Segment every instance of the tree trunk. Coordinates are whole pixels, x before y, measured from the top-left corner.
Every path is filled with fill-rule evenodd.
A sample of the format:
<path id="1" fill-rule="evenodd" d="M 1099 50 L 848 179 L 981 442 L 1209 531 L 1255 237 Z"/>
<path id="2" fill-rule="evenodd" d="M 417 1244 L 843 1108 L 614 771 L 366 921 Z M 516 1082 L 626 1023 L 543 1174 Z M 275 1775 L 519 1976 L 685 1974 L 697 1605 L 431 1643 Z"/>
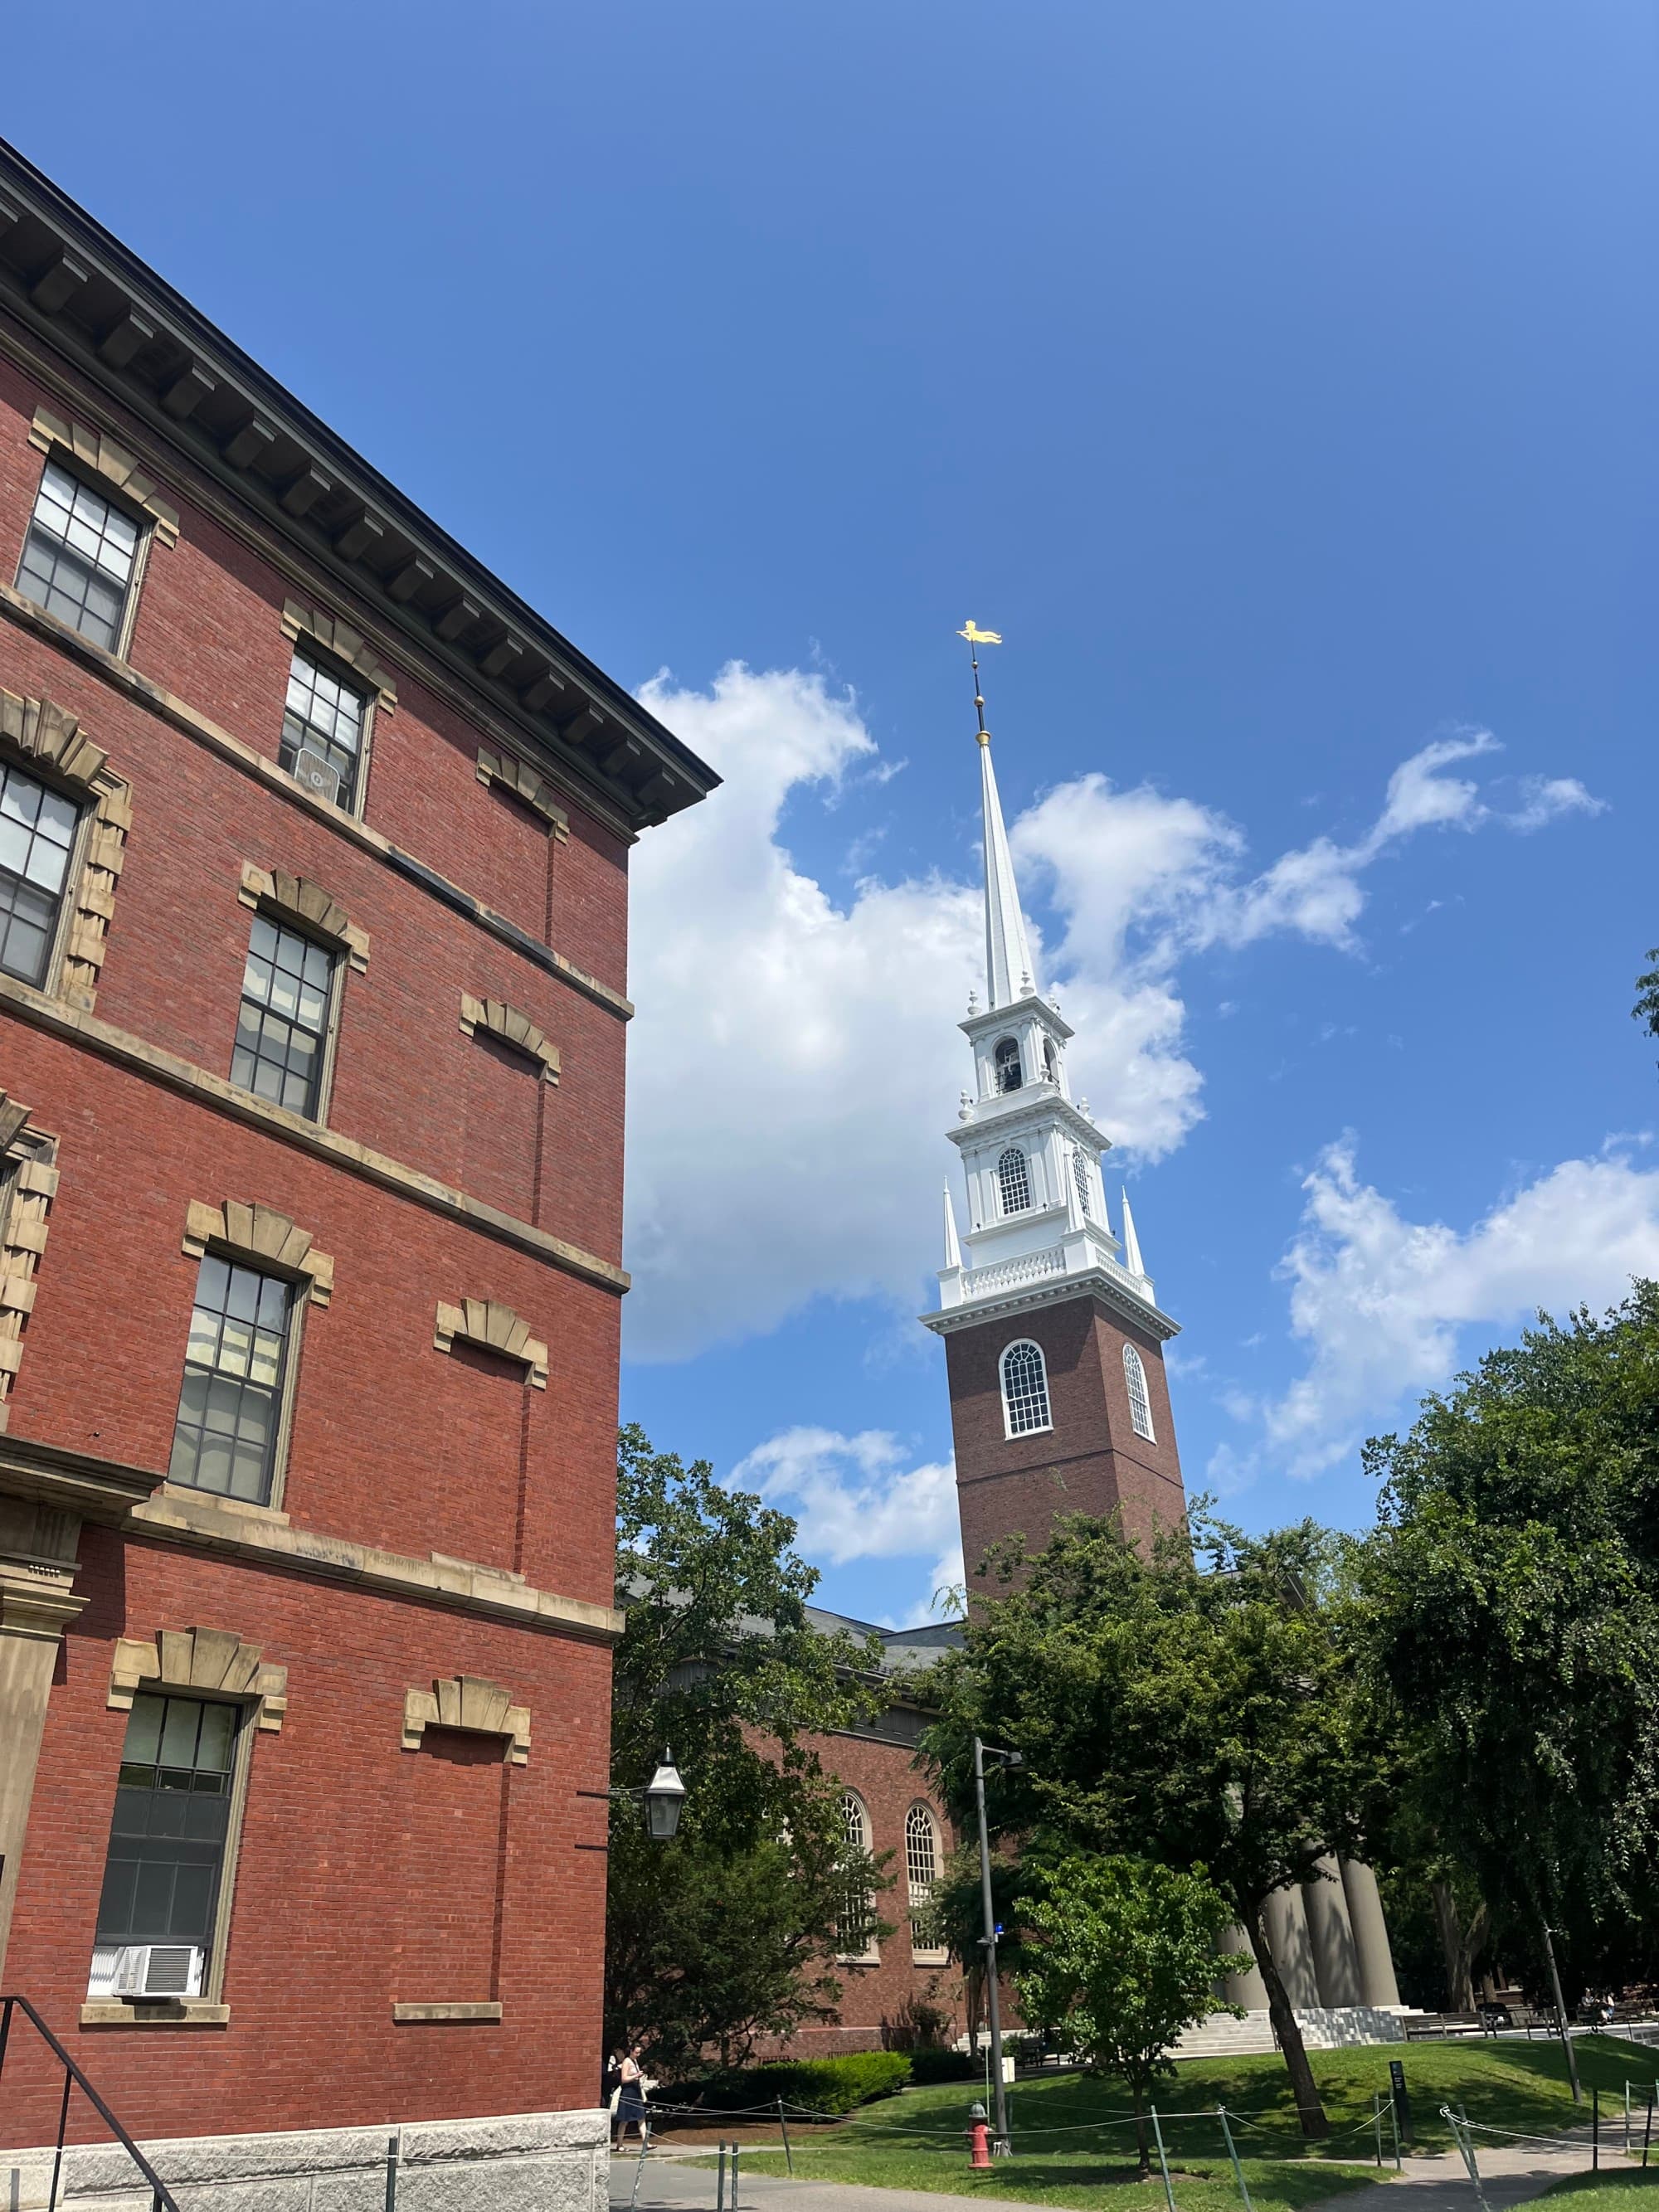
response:
<path id="1" fill-rule="evenodd" d="M 1283 2052 L 1294 2094 L 1303 2133 L 1312 2139 L 1329 2136 L 1329 2124 L 1320 2097 L 1294 2012 L 1273 1958 L 1267 1931 L 1263 1904 L 1256 1901 L 1239 1915 L 1249 1936 L 1267 1995 L 1270 2020 Z"/>
<path id="2" fill-rule="evenodd" d="M 1146 2123 L 1142 2105 L 1142 2093 L 1139 2082 L 1131 2082 L 1132 2104 L 1134 2115 L 1139 2159 L 1139 2179 L 1143 2182 L 1150 2179 L 1151 2165 Z"/>
<path id="3" fill-rule="evenodd" d="M 1484 1947 L 1491 1917 L 1484 1901 L 1478 1908 L 1467 1930 L 1462 1928 L 1449 1881 L 1440 1877 L 1431 1883 L 1432 1900 L 1443 1955 L 1448 2010 L 1469 2011 L 1474 2009 L 1473 1965 Z"/>

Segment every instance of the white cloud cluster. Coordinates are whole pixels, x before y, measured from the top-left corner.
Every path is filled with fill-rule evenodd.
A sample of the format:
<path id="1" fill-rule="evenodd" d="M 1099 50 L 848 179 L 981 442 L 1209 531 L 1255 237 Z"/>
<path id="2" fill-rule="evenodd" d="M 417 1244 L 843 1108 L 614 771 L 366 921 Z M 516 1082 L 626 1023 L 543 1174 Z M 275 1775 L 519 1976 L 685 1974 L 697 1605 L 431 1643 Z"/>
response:
<path id="1" fill-rule="evenodd" d="M 631 1357 L 672 1359 L 770 1328 L 817 1295 L 915 1300 L 938 1239 L 938 1192 L 946 1157 L 940 1139 L 967 1065 L 955 1024 L 983 964 L 979 884 L 944 872 L 892 883 L 866 875 L 841 904 L 793 858 L 779 828 L 787 802 L 833 804 L 850 780 L 879 774 L 876 748 L 853 699 L 800 670 L 757 672 L 733 662 L 702 693 L 659 677 L 644 689 L 646 702 L 726 777 L 717 794 L 642 840 L 634 859 L 635 1029 L 630 1048 L 628 1258 L 637 1285 L 626 1312 Z M 1504 821 L 1519 830 L 1595 801 L 1570 779 L 1525 786 L 1519 813 L 1497 814 L 1452 765 L 1495 749 L 1489 732 L 1468 731 L 1425 746 L 1394 772 L 1377 821 L 1356 843 L 1320 838 L 1251 875 L 1238 829 L 1201 803 L 1086 774 L 1050 792 L 1010 827 L 1027 894 L 1041 890 L 1061 926 L 1058 944 L 1033 946 L 1045 984 L 1057 980 L 1077 1035 L 1071 1077 L 1114 1140 L 1153 1158 L 1176 1146 L 1200 1114 L 1200 1074 L 1183 1051 L 1180 963 L 1220 942 L 1237 945 L 1280 931 L 1340 947 L 1352 944 L 1370 864 L 1419 830 Z"/>
<path id="2" fill-rule="evenodd" d="M 795 1426 L 773 1437 L 744 1456 L 727 1478 L 734 1487 L 757 1491 L 766 1501 L 793 1514 L 799 1523 L 798 1547 L 806 1558 L 836 1567 L 859 1561 L 915 1557 L 932 1561 L 925 1588 L 919 1590 L 913 1618 L 927 1617 L 937 1592 L 961 1585 L 964 1578 L 958 1528 L 953 1464 L 949 1461 L 913 1465 L 898 1439 L 887 1431 L 868 1430 L 848 1435 L 819 1427 Z"/>
<path id="3" fill-rule="evenodd" d="M 1307 1370 L 1280 1398 L 1262 1403 L 1235 1400 L 1240 1419 L 1259 1425 L 1260 1444 L 1224 1455 L 1211 1473 L 1230 1485 L 1264 1461 L 1311 1476 L 1353 1455 L 1367 1431 L 1389 1424 L 1407 1400 L 1445 1385 L 1462 1363 L 1462 1330 L 1477 1323 L 1486 1333 L 1516 1326 L 1540 1307 L 1560 1316 L 1583 1303 L 1597 1309 L 1618 1302 L 1633 1274 L 1659 1275 L 1659 1168 L 1643 1167 L 1616 1146 L 1597 1158 L 1565 1161 L 1514 1192 L 1466 1231 L 1407 1221 L 1393 1201 L 1358 1178 L 1352 1137 L 1330 1146 L 1304 1183 L 1306 1202 L 1301 1229 L 1285 1255 L 1292 1333 L 1309 1348 Z"/>

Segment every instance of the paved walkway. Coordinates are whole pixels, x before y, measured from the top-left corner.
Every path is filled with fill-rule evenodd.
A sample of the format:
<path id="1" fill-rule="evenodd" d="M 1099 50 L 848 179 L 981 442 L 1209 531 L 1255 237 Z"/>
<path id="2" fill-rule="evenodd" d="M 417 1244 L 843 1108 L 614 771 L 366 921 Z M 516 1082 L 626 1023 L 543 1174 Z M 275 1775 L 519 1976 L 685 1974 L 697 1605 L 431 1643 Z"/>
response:
<path id="1" fill-rule="evenodd" d="M 971 2203 L 981 2212 L 1032 2212 L 1029 2201 L 872 2187 L 836 2182 L 799 2180 L 744 2171 L 739 2212 L 945 2212 L 949 2206 Z M 1328 2199 L 1304 2212 L 1480 2212 L 1462 2157 L 1452 2154 L 1406 2159 L 1403 2172 L 1391 2179 Z M 1476 2147 L 1484 2192 L 1490 2212 L 1504 2212 L 1542 2193 L 1556 2179 L 1589 2170 L 1589 2142 L 1564 2148 L 1525 2145 Z M 639 2179 L 638 2212 L 714 2212 L 716 2172 L 658 2154 L 649 2158 Z M 611 2162 L 611 2202 L 614 2212 L 626 2212 L 632 2203 L 638 2160 L 617 2155 Z M 1624 2169 L 1625 2160 L 1611 2155 L 1606 2164 L 1613 2172 Z"/>

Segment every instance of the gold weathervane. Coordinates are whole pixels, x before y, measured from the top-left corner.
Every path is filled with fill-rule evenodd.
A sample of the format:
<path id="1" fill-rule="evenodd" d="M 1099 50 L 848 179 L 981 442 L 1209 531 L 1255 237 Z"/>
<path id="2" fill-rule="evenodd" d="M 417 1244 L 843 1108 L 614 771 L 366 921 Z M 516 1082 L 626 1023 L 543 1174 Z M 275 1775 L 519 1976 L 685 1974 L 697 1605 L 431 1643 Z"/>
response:
<path id="1" fill-rule="evenodd" d="M 977 650 L 978 644 L 1000 644 L 1003 641 L 1000 632 L 981 629 L 970 617 L 958 634 L 969 641 L 975 686 L 975 702 L 977 718 L 976 741 L 981 746 L 988 745 L 991 736 L 985 725 L 983 710 L 985 702 L 980 690 Z"/>

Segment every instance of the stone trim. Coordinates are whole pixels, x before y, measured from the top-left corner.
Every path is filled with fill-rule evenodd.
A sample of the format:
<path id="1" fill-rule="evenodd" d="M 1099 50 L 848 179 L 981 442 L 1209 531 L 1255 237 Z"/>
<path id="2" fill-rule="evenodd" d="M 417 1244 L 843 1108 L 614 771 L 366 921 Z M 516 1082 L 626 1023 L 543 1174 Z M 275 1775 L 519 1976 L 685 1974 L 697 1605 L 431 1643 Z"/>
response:
<path id="1" fill-rule="evenodd" d="M 128 1506 L 119 1522 L 127 1531 L 246 1563 L 265 1571 L 285 1570 L 379 1592 L 400 1601 L 433 1605 L 533 1630 L 600 1644 L 615 1644 L 623 1632 L 625 1616 L 615 1607 L 543 1591 L 509 1571 L 433 1553 L 422 1559 L 290 1525 L 286 1516 L 257 1517 L 234 1509 L 234 1502 L 170 1486 L 154 1476 L 154 1493 Z M 0 1472 L 3 1472 L 4 1448 L 0 1448 Z"/>
<path id="2" fill-rule="evenodd" d="M 538 1063 L 544 1080 L 556 1087 L 561 1073 L 561 1054 L 544 1033 L 523 1013 L 498 1000 L 480 1000 L 465 992 L 460 994 L 459 1029 L 462 1034 L 471 1037 L 481 1026 L 528 1058 Z"/>
<path id="3" fill-rule="evenodd" d="M 371 649 L 362 634 L 344 621 L 288 598 L 284 603 L 281 624 L 283 634 L 293 642 L 306 637 L 335 659 L 353 669 L 376 696 L 378 706 L 387 714 L 396 708 L 396 691 L 392 675 Z"/>
<path id="4" fill-rule="evenodd" d="M 94 811 L 82 844 L 80 862 L 70 896 L 73 908 L 58 981 L 62 996 L 88 1011 L 93 1008 L 132 815 L 131 787 L 108 768 L 106 753 L 82 733 L 78 720 L 48 699 L 28 698 L 0 690 L 0 738 L 30 765 L 43 764 Z"/>
<path id="5" fill-rule="evenodd" d="M 279 1733 L 287 1708 L 288 1668 L 262 1662 L 262 1646 L 246 1643 L 235 1632 L 194 1627 L 183 1630 L 161 1630 L 153 1643 L 123 1637 L 115 1642 L 106 1709 L 130 1711 L 138 1690 L 156 1687 L 214 1691 L 257 1700 L 259 1732 Z"/>
<path id="6" fill-rule="evenodd" d="M 126 2027 L 141 2028 L 228 2027 L 231 2016 L 229 2005 L 200 1996 L 158 1999 L 112 1998 L 88 2001 L 82 2005 L 78 2023 L 83 2027 Z"/>
<path id="7" fill-rule="evenodd" d="M 263 1204 L 228 1200 L 222 1205 L 191 1200 L 181 1249 L 185 1255 L 200 1259 L 210 1248 L 263 1271 L 281 1273 L 306 1284 L 310 1301 L 323 1307 L 329 1304 L 334 1283 L 334 1258 L 313 1249 L 312 1233 L 297 1226 L 289 1217 Z"/>
<path id="8" fill-rule="evenodd" d="M 55 1139 L 28 1127 L 29 1109 L 13 1101 L 0 1089 L 0 1431 L 6 1427 L 9 1400 L 21 1359 L 24 1334 L 36 1297 L 36 1277 L 47 1240 L 49 1212 L 58 1185 Z"/>
<path id="9" fill-rule="evenodd" d="M 63 1037 L 234 1120 L 388 1191 L 400 1199 L 462 1223 L 611 1293 L 622 1295 L 630 1285 L 624 1269 L 414 1168 L 233 1085 L 225 1079 L 0 974 L 0 1006 L 42 1030 Z"/>
<path id="10" fill-rule="evenodd" d="M 477 757 L 477 779 L 486 787 L 499 785 L 549 823 L 556 838 L 561 842 L 569 840 L 568 815 L 558 804 L 552 789 L 532 769 L 512 754 L 480 746 Z"/>
<path id="11" fill-rule="evenodd" d="M 457 1340 L 524 1364 L 529 1386 L 545 1390 L 548 1380 L 548 1345 L 530 1336 L 529 1325 L 511 1309 L 496 1301 L 467 1297 L 459 1308 L 440 1302 L 435 1311 L 434 1349 L 447 1354 Z"/>
<path id="12" fill-rule="evenodd" d="M 394 2002 L 392 2009 L 394 2024 L 407 2024 L 447 2022 L 499 2022 L 504 2014 L 501 2001 L 461 2002 Z"/>
<path id="13" fill-rule="evenodd" d="M 307 933 L 324 940 L 347 957 L 355 972 L 366 973 L 370 948 L 370 935 L 350 921 L 343 908 L 319 884 L 279 871 L 266 871 L 250 862 L 243 862 L 238 893 L 238 902 L 255 910 L 264 908 L 298 925 Z"/>
<path id="14" fill-rule="evenodd" d="M 513 1703 L 511 1692 L 501 1685 L 483 1678 L 460 1675 L 434 1679 L 430 1691 L 412 1686 L 405 1693 L 401 1747 L 406 1751 L 420 1751 L 425 1729 L 434 1726 L 507 1738 L 507 1763 L 521 1765 L 527 1762 L 531 1728 L 529 1709 Z"/>
<path id="15" fill-rule="evenodd" d="M 42 404 L 37 408 L 28 437 L 29 445 L 49 456 L 55 447 L 73 458 L 82 468 L 103 478 L 120 495 L 145 512 L 151 520 L 154 538 L 168 549 L 176 544 L 179 531 L 179 512 L 161 497 L 134 457 L 105 432 L 67 420 Z"/>
<path id="16" fill-rule="evenodd" d="M 410 854 L 358 817 L 306 791 L 289 773 L 234 737 L 185 702 L 88 639 L 0 580 L 0 617 L 45 640 L 128 698 L 264 787 L 268 793 L 306 813 L 314 824 L 378 857 L 395 872 L 516 952 L 621 1019 L 630 1019 L 635 1009 L 625 995 L 592 975 Z M 5 351 L 4 331 L 0 329 L 0 356 Z"/>

